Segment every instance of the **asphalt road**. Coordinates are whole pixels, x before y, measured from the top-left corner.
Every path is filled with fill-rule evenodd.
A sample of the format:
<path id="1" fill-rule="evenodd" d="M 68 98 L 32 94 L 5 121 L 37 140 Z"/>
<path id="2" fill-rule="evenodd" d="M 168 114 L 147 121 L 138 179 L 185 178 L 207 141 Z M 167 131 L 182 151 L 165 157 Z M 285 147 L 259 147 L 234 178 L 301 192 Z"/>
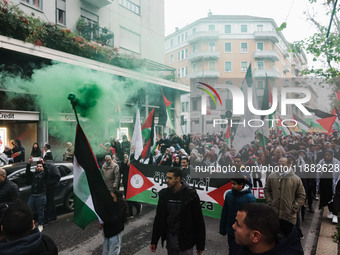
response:
<path id="1" fill-rule="evenodd" d="M 98 222 L 94 221 L 83 230 L 73 223 L 73 213 L 69 214 L 64 214 L 58 217 L 58 220 L 45 226 L 43 233 L 51 237 L 56 243 L 59 250 L 59 254 L 64 255 L 79 255 L 90 254 L 97 255 L 101 254 L 103 239 L 102 232 L 98 227 Z M 121 252 L 122 255 L 139 255 L 150 254 L 149 244 L 151 239 L 152 226 L 155 213 L 155 205 L 143 204 L 143 213 L 139 216 L 135 217 L 128 222 L 123 233 L 123 238 Z M 228 254 L 227 241 L 227 237 L 218 234 L 219 219 L 205 217 L 206 228 L 207 230 L 206 250 L 203 254 L 210 255 Z M 310 254 L 315 248 L 316 241 L 320 220 L 320 212 L 317 208 L 314 214 L 306 212 L 305 220 L 302 224 L 302 230 L 305 237 L 301 242 L 304 248 L 305 254 Z M 159 246 L 155 255 L 160 254 L 166 254 L 166 249 Z"/>

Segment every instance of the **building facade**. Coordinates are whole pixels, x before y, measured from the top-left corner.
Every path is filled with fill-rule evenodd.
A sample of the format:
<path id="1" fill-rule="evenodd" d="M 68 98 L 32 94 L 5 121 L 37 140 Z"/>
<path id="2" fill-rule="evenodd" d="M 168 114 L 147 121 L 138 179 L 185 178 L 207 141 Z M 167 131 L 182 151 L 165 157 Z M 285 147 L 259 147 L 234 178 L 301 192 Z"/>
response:
<path id="1" fill-rule="evenodd" d="M 189 92 L 189 86 L 162 79 L 159 72 L 174 70 L 164 65 L 164 0 L 143 1 L 137 0 L 76 0 L 72 1 L 64 0 L 49 1 L 45 0 L 13 0 L 8 3 L 13 4 L 28 15 L 32 15 L 78 34 L 89 40 L 98 42 L 102 35 L 106 35 L 105 45 L 116 48 L 121 53 L 145 60 L 148 65 L 143 73 L 115 66 L 30 43 L 0 34 L 0 62 L 1 66 L 0 75 L 0 133 L 2 145 L 9 144 L 10 140 L 17 138 L 21 140 L 27 152 L 26 158 L 28 158 L 32 144 L 37 141 L 41 146 L 46 143 L 50 143 L 55 153 L 58 149 L 61 153 L 55 155 L 56 159 L 61 160 L 66 141 L 71 141 L 74 135 L 75 119 L 72 111 L 55 112 L 53 115 L 34 101 L 40 98 L 29 90 L 18 90 L 15 83 L 9 84 L 5 76 L 10 73 L 9 77 L 17 76 L 17 83 L 26 80 L 31 81 L 35 71 L 60 63 L 89 69 L 87 73 L 96 73 L 98 81 L 103 76 L 111 75 L 110 81 L 120 83 L 130 87 L 112 99 L 110 105 L 102 111 L 104 121 L 94 136 L 114 137 L 121 139 L 121 134 L 125 132 L 130 140 L 133 134 L 135 107 L 138 102 L 141 106 L 141 121 L 144 121 L 153 108 L 156 108 L 156 124 L 163 92 L 172 105 L 172 118 L 177 133 L 181 134 L 180 123 L 180 117 L 175 114 L 180 112 L 180 95 Z M 43 84 L 52 95 L 55 88 L 48 84 Z M 138 89 L 138 96 L 128 96 L 133 91 Z M 119 105 L 114 98 L 123 99 L 124 103 Z M 158 127 L 159 134 L 165 131 L 162 127 Z M 58 126 L 63 126 L 63 130 L 58 130 Z M 81 118 L 81 121 L 89 121 Z"/>
<path id="2" fill-rule="evenodd" d="M 304 53 L 293 53 L 289 44 L 282 33 L 277 31 L 278 26 L 273 19 L 240 15 L 213 15 L 210 11 L 207 17 L 198 20 L 182 28 L 167 36 L 165 40 L 165 64 L 176 69 L 176 77 L 179 82 L 193 86 L 201 82 L 223 89 L 227 83 L 240 87 L 246 75 L 248 67 L 251 63 L 252 76 L 259 102 L 261 103 L 267 78 L 270 86 L 289 86 L 296 87 L 294 79 L 299 78 L 302 70 L 306 68 L 307 59 Z M 196 98 L 192 93 L 191 101 L 183 96 L 182 106 L 190 103 L 191 116 L 182 111 L 182 123 L 185 128 L 194 132 L 201 132 L 208 129 L 199 119 L 201 115 L 200 110 L 201 98 Z M 210 102 L 212 115 L 223 115 L 228 110 L 232 111 L 232 97 L 230 92 L 226 91 L 222 106 L 217 104 L 216 108 L 210 98 Z M 309 103 L 313 105 L 316 101 L 316 97 Z M 290 108 L 288 114 L 292 113 L 294 109 Z M 206 120 L 211 124 L 208 115 Z M 237 118 L 240 116 L 232 116 Z"/>

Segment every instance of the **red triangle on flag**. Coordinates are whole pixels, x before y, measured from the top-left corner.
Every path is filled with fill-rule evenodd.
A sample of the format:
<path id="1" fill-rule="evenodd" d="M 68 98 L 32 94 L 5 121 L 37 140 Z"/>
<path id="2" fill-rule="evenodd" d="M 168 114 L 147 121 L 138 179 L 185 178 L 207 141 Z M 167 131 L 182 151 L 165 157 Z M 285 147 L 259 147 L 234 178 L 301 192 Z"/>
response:
<path id="1" fill-rule="evenodd" d="M 165 96 L 163 91 L 162 89 L 163 98 L 165 103 L 165 107 L 169 107 L 167 106 L 171 105 L 171 103 Z"/>
<path id="2" fill-rule="evenodd" d="M 329 132 L 330 132 L 337 116 L 333 116 L 331 117 L 320 119 L 317 120 L 317 121 L 323 128 Z"/>
<path id="3" fill-rule="evenodd" d="M 134 165 L 130 164 L 128 181 L 127 190 L 126 199 L 128 199 L 148 189 L 154 185 L 151 181 L 144 176 Z"/>
<path id="4" fill-rule="evenodd" d="M 232 187 L 231 182 L 228 182 L 228 183 L 206 194 L 208 195 L 214 199 L 219 205 L 223 206 L 224 204 L 225 195 L 226 191 L 230 190 Z"/>
<path id="5" fill-rule="evenodd" d="M 335 92 L 337 97 L 337 100 L 340 100 L 340 93 L 339 92 Z"/>
<path id="6" fill-rule="evenodd" d="M 155 108 L 152 109 L 152 110 L 145 121 L 141 128 L 141 130 L 143 130 L 147 128 L 151 128 L 152 124 L 153 117 Z"/>

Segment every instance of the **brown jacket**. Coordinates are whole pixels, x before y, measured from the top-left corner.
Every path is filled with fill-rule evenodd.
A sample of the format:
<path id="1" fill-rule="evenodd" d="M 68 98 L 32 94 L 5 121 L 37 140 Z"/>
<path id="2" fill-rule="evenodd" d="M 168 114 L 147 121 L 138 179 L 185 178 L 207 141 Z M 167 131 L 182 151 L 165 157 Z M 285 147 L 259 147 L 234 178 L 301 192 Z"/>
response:
<path id="1" fill-rule="evenodd" d="M 108 164 L 105 162 L 102 167 L 102 171 L 104 178 L 105 183 L 109 191 L 112 192 L 116 190 L 118 190 L 120 180 L 120 176 L 119 167 L 115 162 L 111 162 L 110 165 L 106 165 Z"/>
<path id="2" fill-rule="evenodd" d="M 285 177 L 281 178 L 279 174 L 275 172 L 271 173 L 268 178 L 265 185 L 264 190 L 265 199 L 267 204 L 271 206 L 277 213 L 279 218 L 286 220 L 290 222 L 295 225 L 297 217 L 297 213 L 305 202 L 306 195 L 301 179 L 291 171 Z"/>

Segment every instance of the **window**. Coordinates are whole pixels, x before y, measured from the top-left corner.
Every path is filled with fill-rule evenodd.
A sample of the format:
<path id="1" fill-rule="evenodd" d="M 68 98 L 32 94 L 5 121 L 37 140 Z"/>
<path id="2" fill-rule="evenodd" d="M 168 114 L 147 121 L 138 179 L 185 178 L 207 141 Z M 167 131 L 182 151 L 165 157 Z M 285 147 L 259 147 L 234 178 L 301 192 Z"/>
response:
<path id="1" fill-rule="evenodd" d="M 211 97 L 208 98 L 210 107 L 211 110 L 216 110 L 216 106 L 215 103 Z M 216 99 L 215 100 L 216 102 Z"/>
<path id="2" fill-rule="evenodd" d="M 84 9 L 81 9 L 81 18 L 85 19 L 86 23 L 91 25 L 93 27 L 98 27 L 99 17 L 99 16 L 91 12 Z M 99 28 L 97 31 L 93 32 L 87 32 L 87 33 L 82 31 L 81 34 L 84 37 L 89 40 L 91 40 L 96 36 L 98 36 L 99 32 Z M 128 35 L 130 31 L 128 30 L 126 30 L 126 39 L 128 43 L 132 38 L 130 38 L 130 35 Z M 126 46 L 125 48 L 127 48 Z M 122 38 L 121 39 L 122 41 Z"/>
<path id="3" fill-rule="evenodd" d="M 231 43 L 229 42 L 227 43 L 225 43 L 225 52 L 227 53 L 231 53 L 232 52 L 231 49 Z"/>
<path id="4" fill-rule="evenodd" d="M 233 98 L 231 93 L 228 89 L 226 92 L 226 102 L 225 106 L 226 104 L 226 109 L 230 110 L 234 109 L 232 108 Z"/>
<path id="5" fill-rule="evenodd" d="M 191 110 L 198 110 L 198 100 L 193 100 L 192 103 L 193 109 Z"/>
<path id="6" fill-rule="evenodd" d="M 185 105 L 185 109 L 187 113 L 189 110 L 189 102 L 186 102 Z"/>
<path id="7" fill-rule="evenodd" d="M 209 61 L 209 70 L 211 71 L 215 71 L 216 69 L 216 62 L 214 61 Z"/>
<path id="8" fill-rule="evenodd" d="M 244 43 L 241 43 L 241 53 L 247 53 L 248 51 L 247 43 L 246 42 L 242 42 Z"/>
<path id="9" fill-rule="evenodd" d="M 170 42 L 170 47 L 174 46 L 173 45 L 173 39 L 171 39 Z"/>
<path id="10" fill-rule="evenodd" d="M 174 62 L 174 55 L 172 53 L 170 56 L 170 64 L 173 64 Z"/>
<path id="11" fill-rule="evenodd" d="M 211 51 L 215 51 L 215 42 L 210 42 L 209 45 L 209 50 Z"/>
<path id="12" fill-rule="evenodd" d="M 264 62 L 262 61 L 261 61 L 257 62 L 258 71 L 259 70 L 264 70 Z"/>
<path id="13" fill-rule="evenodd" d="M 194 44 L 192 45 L 193 53 L 197 52 L 197 44 Z"/>
<path id="14" fill-rule="evenodd" d="M 209 25 L 208 28 L 209 31 L 215 31 L 215 25 Z"/>
<path id="15" fill-rule="evenodd" d="M 183 43 L 184 39 L 184 34 L 181 34 L 181 40 Z"/>
<path id="16" fill-rule="evenodd" d="M 225 25 L 225 33 L 230 34 L 231 32 L 231 25 Z"/>
<path id="17" fill-rule="evenodd" d="M 24 2 L 35 7 L 39 9 L 42 9 L 42 0 L 22 0 L 22 2 Z"/>
<path id="18" fill-rule="evenodd" d="M 189 57 L 188 56 L 188 49 L 185 49 L 185 58 Z"/>
<path id="19" fill-rule="evenodd" d="M 257 83 L 257 88 L 260 89 L 264 89 L 264 81 L 262 80 L 258 80 Z"/>
<path id="20" fill-rule="evenodd" d="M 183 50 L 181 50 L 181 59 L 182 61 L 185 57 L 185 51 Z"/>
<path id="21" fill-rule="evenodd" d="M 193 73 L 194 72 L 198 71 L 197 70 L 197 64 L 196 63 L 192 64 Z"/>
<path id="22" fill-rule="evenodd" d="M 181 69 L 181 77 L 185 77 L 186 76 L 185 73 L 185 68 L 183 66 Z"/>
<path id="23" fill-rule="evenodd" d="M 247 25 L 241 25 L 241 31 L 242 33 L 246 33 L 247 31 Z"/>
<path id="24" fill-rule="evenodd" d="M 263 50 L 264 48 L 264 46 L 263 42 L 257 42 L 257 50 Z"/>
<path id="25" fill-rule="evenodd" d="M 180 61 L 180 50 L 177 54 L 178 55 L 177 58 L 178 56 L 177 61 Z"/>
<path id="26" fill-rule="evenodd" d="M 182 112 L 185 112 L 185 103 L 183 101 L 182 106 Z"/>
<path id="27" fill-rule="evenodd" d="M 119 0 L 120 5 L 132 12 L 138 15 L 142 14 L 141 13 L 140 6 L 134 3 L 129 0 Z"/>
<path id="28" fill-rule="evenodd" d="M 225 62 L 225 72 L 231 72 L 232 70 L 232 63 L 230 62 Z"/>
<path id="29" fill-rule="evenodd" d="M 66 25 L 66 12 L 63 10 L 57 8 L 57 23 L 59 24 Z"/>
<path id="30" fill-rule="evenodd" d="M 180 78 L 181 78 L 181 69 L 178 69 L 177 72 L 177 77 Z"/>
<path id="31" fill-rule="evenodd" d="M 193 28 L 192 30 L 192 34 L 195 34 L 197 32 L 196 28 Z"/>
<path id="32" fill-rule="evenodd" d="M 241 70 L 242 72 L 246 72 L 247 70 L 247 64 L 248 66 L 247 61 L 242 61 L 241 64 Z"/>
<path id="33" fill-rule="evenodd" d="M 262 24 L 258 24 L 257 27 L 257 31 L 263 31 L 263 25 Z"/>

